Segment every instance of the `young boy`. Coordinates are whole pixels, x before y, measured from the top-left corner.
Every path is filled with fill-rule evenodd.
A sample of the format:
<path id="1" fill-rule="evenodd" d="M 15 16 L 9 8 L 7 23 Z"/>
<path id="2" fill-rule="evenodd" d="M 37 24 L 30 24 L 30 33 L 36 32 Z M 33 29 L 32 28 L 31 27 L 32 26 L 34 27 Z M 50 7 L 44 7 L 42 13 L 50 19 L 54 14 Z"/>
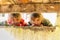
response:
<path id="1" fill-rule="evenodd" d="M 28 25 L 31 26 L 51 26 L 53 25 L 49 22 L 50 21 L 44 18 L 43 17 L 41 14 L 37 13 L 33 13 L 31 16 L 31 19 L 29 23 L 28 21 Z"/>
<path id="2" fill-rule="evenodd" d="M 7 19 L 7 22 L 8 25 L 20 26 L 26 26 L 27 25 L 21 17 L 22 16 L 18 13 L 14 13 L 10 14 L 8 21 Z"/>

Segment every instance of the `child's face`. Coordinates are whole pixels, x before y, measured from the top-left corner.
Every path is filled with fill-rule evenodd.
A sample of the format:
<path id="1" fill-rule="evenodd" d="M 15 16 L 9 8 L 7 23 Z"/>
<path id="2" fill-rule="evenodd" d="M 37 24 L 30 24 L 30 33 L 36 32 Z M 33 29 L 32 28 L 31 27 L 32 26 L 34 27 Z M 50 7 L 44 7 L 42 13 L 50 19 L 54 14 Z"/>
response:
<path id="1" fill-rule="evenodd" d="M 19 23 L 20 22 L 19 18 L 14 18 L 13 16 L 12 21 L 13 19 L 13 23 Z"/>
<path id="2" fill-rule="evenodd" d="M 32 18 L 32 23 L 38 25 L 42 24 L 41 23 L 41 22 L 40 18 Z"/>

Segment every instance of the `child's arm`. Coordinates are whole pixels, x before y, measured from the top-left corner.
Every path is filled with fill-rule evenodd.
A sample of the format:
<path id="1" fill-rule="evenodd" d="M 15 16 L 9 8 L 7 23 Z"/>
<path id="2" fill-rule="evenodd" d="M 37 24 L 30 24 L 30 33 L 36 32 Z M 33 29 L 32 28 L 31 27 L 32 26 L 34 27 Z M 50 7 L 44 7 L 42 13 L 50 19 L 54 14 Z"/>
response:
<path id="1" fill-rule="evenodd" d="M 49 20 L 45 19 L 42 21 L 43 26 L 53 26 L 50 22 Z"/>
<path id="2" fill-rule="evenodd" d="M 28 26 L 32 26 L 32 23 L 30 22 L 28 22 Z"/>

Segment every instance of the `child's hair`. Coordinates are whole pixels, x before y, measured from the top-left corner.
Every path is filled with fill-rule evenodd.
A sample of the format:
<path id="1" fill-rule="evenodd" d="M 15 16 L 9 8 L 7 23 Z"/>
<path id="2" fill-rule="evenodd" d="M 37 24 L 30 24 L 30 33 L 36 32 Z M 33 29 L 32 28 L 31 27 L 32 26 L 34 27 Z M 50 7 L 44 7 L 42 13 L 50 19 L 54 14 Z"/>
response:
<path id="1" fill-rule="evenodd" d="M 30 16 L 36 18 L 40 18 L 40 15 L 42 15 L 38 13 L 34 13 Z"/>
<path id="2" fill-rule="evenodd" d="M 12 13 L 11 16 L 17 18 L 21 16 L 20 13 Z"/>
<path id="3" fill-rule="evenodd" d="M 34 20 L 35 18 L 39 18 L 41 22 L 43 20 L 43 17 L 41 13 L 34 13 L 31 15 L 31 20 Z M 34 19 L 33 18 L 34 18 Z"/>

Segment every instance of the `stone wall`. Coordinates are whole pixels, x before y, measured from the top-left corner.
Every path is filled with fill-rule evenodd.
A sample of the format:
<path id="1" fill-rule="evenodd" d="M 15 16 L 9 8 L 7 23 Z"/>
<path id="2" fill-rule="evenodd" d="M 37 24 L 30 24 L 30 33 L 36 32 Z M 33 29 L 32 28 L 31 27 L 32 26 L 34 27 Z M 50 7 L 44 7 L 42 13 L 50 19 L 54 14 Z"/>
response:
<path id="1" fill-rule="evenodd" d="M 45 4 L 33 3 L 30 3 L 26 4 L 21 4 L 17 5 L 19 4 L 15 5 L 14 4 L 6 5 L 0 5 L 0 12 L 5 12 L 3 13 L 8 12 L 58 12 L 59 10 L 59 8 L 60 4 Z"/>

